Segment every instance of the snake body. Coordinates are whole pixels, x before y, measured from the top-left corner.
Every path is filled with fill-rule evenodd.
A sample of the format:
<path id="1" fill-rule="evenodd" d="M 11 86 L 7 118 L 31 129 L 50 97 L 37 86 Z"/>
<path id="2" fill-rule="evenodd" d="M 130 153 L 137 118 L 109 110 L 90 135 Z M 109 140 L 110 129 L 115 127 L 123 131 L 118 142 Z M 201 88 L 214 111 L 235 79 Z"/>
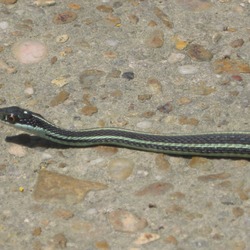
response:
<path id="1" fill-rule="evenodd" d="M 163 153 L 173 155 L 193 156 L 196 155 L 210 157 L 217 157 L 224 158 L 228 157 L 243 158 L 250 158 L 250 132 L 217 132 L 194 134 L 180 134 L 160 135 L 141 132 L 118 128 L 97 128 L 87 129 L 80 131 L 73 131 L 60 128 L 48 121 L 42 115 L 14 106 L 0 109 L 0 120 L 4 123 L 54 142 L 61 144 L 80 147 L 87 147 L 99 145 L 107 145 L 119 147 L 124 147 L 132 149 Z"/>

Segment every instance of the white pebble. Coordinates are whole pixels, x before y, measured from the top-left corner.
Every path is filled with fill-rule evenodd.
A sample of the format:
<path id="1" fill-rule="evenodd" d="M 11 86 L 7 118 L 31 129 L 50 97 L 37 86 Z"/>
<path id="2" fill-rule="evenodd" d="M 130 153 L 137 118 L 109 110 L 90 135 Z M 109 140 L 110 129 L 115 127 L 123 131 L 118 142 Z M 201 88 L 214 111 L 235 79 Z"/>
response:
<path id="1" fill-rule="evenodd" d="M 119 40 L 115 40 L 111 39 L 113 40 L 110 39 L 108 40 L 106 40 L 106 44 L 113 47 L 117 46 L 119 42 L 117 41 Z"/>
<path id="2" fill-rule="evenodd" d="M 151 127 L 152 125 L 153 124 L 149 121 L 143 121 L 138 123 L 137 122 L 136 126 L 141 129 L 147 129 Z"/>
<path id="3" fill-rule="evenodd" d="M 33 95 L 34 93 L 34 89 L 31 87 L 27 87 L 24 91 L 25 94 L 28 95 Z"/>
<path id="4" fill-rule="evenodd" d="M 178 69 L 179 73 L 184 74 L 184 75 L 187 74 L 194 74 L 198 72 L 198 67 L 193 65 L 182 65 L 184 66 L 179 66 Z"/>
<path id="5" fill-rule="evenodd" d="M 4 22 L 0 22 L 0 29 L 5 30 L 9 27 L 9 26 L 8 22 L 2 21 Z"/>
<path id="6" fill-rule="evenodd" d="M 170 56 L 169 56 L 167 61 L 171 64 L 172 64 L 182 61 L 185 57 L 185 55 L 181 53 L 171 53 Z"/>
<path id="7" fill-rule="evenodd" d="M 8 152 L 12 155 L 19 157 L 23 157 L 25 156 L 27 152 L 26 152 L 25 148 L 19 145 L 13 145 L 8 148 Z"/>
<path id="8" fill-rule="evenodd" d="M 133 172 L 134 164 L 131 160 L 123 158 L 118 158 L 111 160 L 108 167 L 109 169 L 109 173 L 110 177 L 114 180 L 124 180 L 128 178 L 132 173 Z"/>

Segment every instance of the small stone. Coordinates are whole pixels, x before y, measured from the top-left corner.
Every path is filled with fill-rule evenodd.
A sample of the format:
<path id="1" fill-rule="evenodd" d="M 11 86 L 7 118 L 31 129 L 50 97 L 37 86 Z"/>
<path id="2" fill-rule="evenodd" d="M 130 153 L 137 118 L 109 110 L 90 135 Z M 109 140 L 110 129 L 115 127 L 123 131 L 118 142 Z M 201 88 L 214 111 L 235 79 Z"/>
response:
<path id="1" fill-rule="evenodd" d="M 0 3 L 8 5 L 13 4 L 14 4 L 18 1 L 16 0 L 0 0 Z"/>
<path id="2" fill-rule="evenodd" d="M 40 236 L 42 232 L 42 231 L 41 227 L 37 227 L 33 229 L 32 235 L 35 236 Z"/>
<path id="3" fill-rule="evenodd" d="M 97 10 L 101 12 L 110 13 L 114 11 L 114 10 L 111 6 L 105 5 L 100 5 L 96 7 Z"/>
<path id="4" fill-rule="evenodd" d="M 12 51 L 13 54 L 17 60 L 21 63 L 26 64 L 30 64 L 37 63 L 44 59 L 47 55 L 48 51 L 47 52 L 47 47 L 42 43 L 39 41 L 31 41 L 27 40 L 29 41 L 19 42 L 17 43 L 13 46 Z"/>
<path id="5" fill-rule="evenodd" d="M 198 179 L 200 181 L 206 182 L 210 181 L 221 180 L 227 179 L 231 177 L 231 174 L 225 172 L 221 172 L 223 173 L 214 174 L 199 176 Z"/>
<path id="6" fill-rule="evenodd" d="M 62 87 L 68 84 L 69 82 L 67 77 L 63 76 L 60 76 L 56 78 L 51 81 L 51 83 L 56 85 L 61 88 Z"/>
<path id="7" fill-rule="evenodd" d="M 231 78 L 236 81 L 243 81 L 243 78 L 239 75 L 232 75 Z"/>
<path id="8" fill-rule="evenodd" d="M 200 169 L 203 170 L 209 170 L 213 167 L 213 163 L 211 161 L 206 158 L 200 157 L 192 157 L 192 158 L 189 162 L 189 167 L 194 168 Z"/>
<path id="9" fill-rule="evenodd" d="M 9 74 L 13 74 L 17 72 L 16 68 L 10 66 L 4 61 L 0 59 L 0 69 L 1 69 L 8 73 Z"/>
<path id="10" fill-rule="evenodd" d="M 67 34 L 62 34 L 64 35 L 60 35 L 56 37 L 56 42 L 59 43 L 66 43 L 64 42 L 68 41 L 69 37 Z"/>
<path id="11" fill-rule="evenodd" d="M 199 11 L 203 11 L 212 7 L 213 5 L 214 4 L 207 0 L 177 0 L 177 3 L 185 9 L 191 11 L 197 12 Z"/>
<path id="12" fill-rule="evenodd" d="M 81 8 L 82 7 L 78 4 L 74 3 L 69 3 L 68 6 L 70 9 L 76 10 L 80 10 Z"/>
<path id="13" fill-rule="evenodd" d="M 155 94 L 161 93 L 162 91 L 162 85 L 160 81 L 157 79 L 152 77 L 148 79 L 147 83 L 151 91 Z"/>
<path id="14" fill-rule="evenodd" d="M 56 1 L 54 0 L 37 0 L 33 2 L 38 6 L 52 6 L 56 4 Z"/>
<path id="15" fill-rule="evenodd" d="M 157 7 L 154 8 L 154 13 L 162 22 L 167 28 L 171 29 L 173 28 L 173 24 L 170 20 L 168 16 L 160 9 Z"/>
<path id="16" fill-rule="evenodd" d="M 87 116 L 91 116 L 96 113 L 98 112 L 98 108 L 95 106 L 91 105 L 87 105 L 81 109 L 81 113 Z"/>
<path id="17" fill-rule="evenodd" d="M 169 102 L 167 103 L 165 103 L 165 104 L 158 107 L 157 108 L 158 111 L 162 113 L 166 113 L 164 114 L 169 113 L 173 110 L 173 107 L 171 103 Z"/>
<path id="18" fill-rule="evenodd" d="M 176 49 L 178 50 L 182 50 L 186 48 L 189 43 L 188 42 L 188 41 L 177 39 L 176 43 L 175 44 Z"/>
<path id="19" fill-rule="evenodd" d="M 219 59 L 215 61 L 214 62 L 213 64 L 215 73 L 219 74 L 224 73 L 236 74 L 241 73 L 250 73 L 250 68 L 249 64 L 242 60 L 236 59 L 225 58 L 223 59 Z"/>
<path id="20" fill-rule="evenodd" d="M 152 184 L 151 184 L 143 188 L 135 193 L 136 196 L 142 196 L 149 195 L 153 196 L 164 195 L 165 193 L 171 189 L 173 189 L 173 185 L 171 183 L 163 182 L 157 182 Z"/>
<path id="21" fill-rule="evenodd" d="M 109 174 L 113 180 L 124 180 L 128 178 L 132 173 L 133 172 L 134 164 L 131 160 L 124 158 L 118 158 L 111 160 L 108 165 L 109 173 Z"/>
<path id="22" fill-rule="evenodd" d="M 148 243 L 156 240 L 160 238 L 160 235 L 153 233 L 141 233 L 139 236 L 134 242 L 136 245 L 141 245 L 148 244 Z"/>
<path id="23" fill-rule="evenodd" d="M 140 122 L 139 122 L 135 125 L 140 129 L 148 129 L 152 127 L 152 122 L 148 121 L 142 121 Z"/>
<path id="24" fill-rule="evenodd" d="M 33 196 L 35 200 L 45 201 L 49 202 L 50 201 L 54 201 L 73 204 L 81 202 L 89 191 L 106 189 L 107 187 L 106 185 L 96 182 L 89 181 L 76 179 L 72 177 L 52 172 L 45 170 L 40 170 L 36 184 L 34 189 Z"/>
<path id="25" fill-rule="evenodd" d="M 193 101 L 189 98 L 185 97 L 182 97 L 178 99 L 177 102 L 179 105 L 186 105 L 192 102 Z"/>
<path id="26" fill-rule="evenodd" d="M 167 244 L 171 244 L 176 245 L 178 244 L 178 242 L 176 238 L 177 237 L 172 236 L 174 235 L 171 235 L 167 236 L 164 240 Z"/>
<path id="27" fill-rule="evenodd" d="M 25 87 L 24 93 L 28 96 L 30 96 L 34 94 L 34 90 L 33 87 L 27 87 L 26 89 Z"/>
<path id="28" fill-rule="evenodd" d="M 232 210 L 233 214 L 236 218 L 240 217 L 244 214 L 244 210 L 242 208 L 238 207 L 234 207 Z"/>
<path id="29" fill-rule="evenodd" d="M 128 16 L 129 20 L 132 24 L 137 24 L 139 22 L 139 18 L 135 15 L 131 14 L 133 15 L 130 15 Z"/>
<path id="30" fill-rule="evenodd" d="M 138 100 L 142 102 L 144 102 L 149 100 L 153 97 L 152 96 L 151 94 L 144 94 L 142 95 L 138 95 Z"/>
<path id="31" fill-rule="evenodd" d="M 166 172 L 170 171 L 171 167 L 169 161 L 167 160 L 165 155 L 163 154 L 158 154 L 155 159 L 156 166 L 162 171 Z"/>
<path id="32" fill-rule="evenodd" d="M 199 124 L 199 120 L 195 119 L 196 118 L 191 118 L 182 116 L 182 117 L 179 118 L 179 124 L 183 125 L 187 125 L 196 126 Z"/>
<path id="33" fill-rule="evenodd" d="M 146 219 L 138 217 L 128 211 L 124 210 L 120 209 L 122 210 L 117 210 L 113 211 L 108 214 L 108 219 L 110 223 L 116 231 L 124 232 L 128 232 L 133 233 L 131 232 L 136 232 L 145 228 L 147 225 L 148 224 Z"/>
<path id="34" fill-rule="evenodd" d="M 68 99 L 70 95 L 70 93 L 66 91 L 62 90 L 64 91 L 59 92 L 59 94 L 53 98 L 50 102 L 50 106 L 53 107 L 58 105 L 62 103 Z"/>
<path id="35" fill-rule="evenodd" d="M 156 30 L 152 32 L 149 36 L 146 41 L 146 45 L 150 48 L 161 48 L 163 46 L 164 42 L 164 33 L 160 30 Z"/>
<path id="36" fill-rule="evenodd" d="M 95 247 L 98 249 L 103 250 L 110 250 L 110 247 L 107 241 L 99 241 L 95 243 Z"/>
<path id="37" fill-rule="evenodd" d="M 135 72 L 124 72 L 122 75 L 122 77 L 128 80 L 130 80 L 134 79 L 135 74 L 133 73 Z"/>
<path id="38" fill-rule="evenodd" d="M 171 53 L 169 57 L 168 58 L 168 62 L 171 64 L 178 63 L 176 62 L 181 62 L 185 57 L 185 55 L 181 53 Z"/>
<path id="39" fill-rule="evenodd" d="M 118 16 L 114 16 L 111 12 L 106 19 L 109 23 L 115 26 L 119 27 L 120 24 L 121 26 L 121 20 Z"/>
<path id="40" fill-rule="evenodd" d="M 1 21 L 3 22 L 0 22 L 0 29 L 4 30 L 8 29 L 9 25 L 9 23 L 5 21 Z"/>
<path id="41" fill-rule="evenodd" d="M 187 53 L 189 56 L 191 58 L 198 61 L 209 61 L 213 58 L 213 54 L 202 46 L 198 44 L 191 44 L 188 48 Z"/>
<path id="42" fill-rule="evenodd" d="M 8 149 L 8 153 L 15 156 L 20 157 L 20 158 L 25 156 L 27 153 L 24 147 L 23 147 L 19 145 L 11 145 Z"/>
<path id="43" fill-rule="evenodd" d="M 113 70 L 109 73 L 108 73 L 107 77 L 114 78 L 119 78 L 121 73 L 121 71 L 116 69 L 111 69 Z"/>
<path id="44" fill-rule="evenodd" d="M 194 74 L 198 72 L 198 67 L 193 65 L 182 65 L 184 66 L 179 66 L 178 69 L 179 73 L 184 75 L 189 74 Z"/>
<path id="45" fill-rule="evenodd" d="M 97 69 L 87 69 L 89 70 L 84 70 L 80 75 L 80 83 L 84 85 L 84 87 L 91 87 L 91 85 L 96 84 L 100 81 L 101 77 L 103 77 L 105 74 L 105 72 Z"/>
<path id="46" fill-rule="evenodd" d="M 64 12 L 63 12 L 54 16 L 53 21 L 56 24 L 64 24 L 69 23 L 73 21 L 77 18 L 77 14 L 71 11 L 66 11 Z"/>
<path id="47" fill-rule="evenodd" d="M 243 43 L 244 45 L 244 40 L 242 39 L 237 39 L 233 41 L 230 43 L 230 45 L 231 47 L 236 48 L 242 47 Z"/>
<path id="48" fill-rule="evenodd" d="M 55 216 L 59 218 L 65 219 L 66 220 L 70 219 L 74 217 L 74 213 L 72 211 L 64 209 L 58 209 L 52 214 Z"/>
<path id="49" fill-rule="evenodd" d="M 54 235 L 52 239 L 51 240 L 53 247 L 53 249 L 62 249 L 68 247 L 66 246 L 67 244 L 67 240 L 64 234 L 63 233 L 59 233 L 55 235 Z"/>

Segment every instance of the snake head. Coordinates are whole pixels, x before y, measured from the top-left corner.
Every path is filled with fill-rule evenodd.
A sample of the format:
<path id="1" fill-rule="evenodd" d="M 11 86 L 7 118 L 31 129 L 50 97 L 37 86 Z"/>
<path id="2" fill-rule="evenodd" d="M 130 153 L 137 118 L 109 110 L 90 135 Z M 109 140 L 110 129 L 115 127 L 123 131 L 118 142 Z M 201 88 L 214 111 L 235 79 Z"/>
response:
<path id="1" fill-rule="evenodd" d="M 11 106 L 13 107 L 8 107 L 0 109 L 0 121 L 9 125 L 17 126 L 26 124 L 27 125 L 33 123 L 33 116 L 34 114 L 41 117 L 39 114 L 36 114 L 30 111 L 20 108 L 16 106 Z"/>

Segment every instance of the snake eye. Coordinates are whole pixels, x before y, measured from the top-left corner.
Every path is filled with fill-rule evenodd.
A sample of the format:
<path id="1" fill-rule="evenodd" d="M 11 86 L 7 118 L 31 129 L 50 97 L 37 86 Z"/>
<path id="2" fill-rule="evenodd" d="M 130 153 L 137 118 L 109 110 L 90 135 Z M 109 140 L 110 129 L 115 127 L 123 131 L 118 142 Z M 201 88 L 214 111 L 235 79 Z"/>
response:
<path id="1" fill-rule="evenodd" d="M 12 124 L 14 124 L 19 120 L 18 117 L 12 114 L 8 114 L 10 115 L 6 115 L 5 118 L 6 121 Z"/>

